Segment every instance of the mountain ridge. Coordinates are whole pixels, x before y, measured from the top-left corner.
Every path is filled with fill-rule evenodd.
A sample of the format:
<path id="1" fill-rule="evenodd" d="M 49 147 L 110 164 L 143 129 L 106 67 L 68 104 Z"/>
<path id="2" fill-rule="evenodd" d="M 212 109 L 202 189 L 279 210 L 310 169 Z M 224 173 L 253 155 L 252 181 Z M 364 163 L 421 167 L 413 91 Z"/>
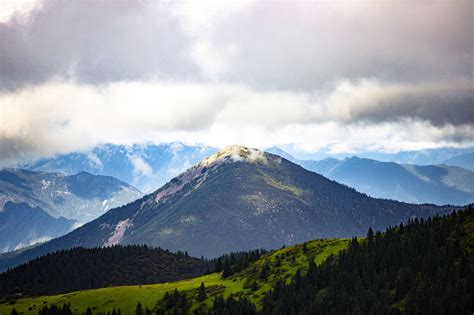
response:
<path id="1" fill-rule="evenodd" d="M 348 157 L 342 160 L 329 158 L 317 161 L 309 160 L 299 160 L 286 153 L 294 163 L 298 164 L 309 170 L 354 188 L 375 198 L 388 198 L 404 202 L 417 203 L 433 203 L 439 205 L 451 204 L 458 205 L 464 205 L 474 202 L 474 172 L 460 167 L 444 165 L 418 165 L 379 161 L 357 156 Z M 272 148 L 273 152 L 280 152 Z"/>
<path id="2" fill-rule="evenodd" d="M 182 250 L 196 256 L 215 257 L 225 252 L 262 248 L 270 249 L 318 238 L 329 237 L 350 237 L 364 234 L 369 226 L 379 229 L 402 222 L 414 217 L 424 217 L 451 212 L 454 207 L 439 207 L 432 205 L 415 205 L 387 200 L 371 198 L 348 187 L 309 171 L 279 156 L 239 146 L 232 146 L 218 152 L 179 175 L 153 193 L 124 206 L 110 210 L 99 218 L 64 236 L 25 252 L 12 260 L 0 260 L 0 268 L 13 265 L 49 251 L 78 246 L 91 247 L 100 246 L 142 244 L 169 249 L 173 251 Z"/>
<path id="3" fill-rule="evenodd" d="M 10 233 L 2 233 L 2 239 L 0 243 L 0 250 L 5 251 L 17 249 L 21 245 L 29 245 L 63 235 L 76 227 L 96 218 L 110 209 L 140 197 L 143 194 L 132 186 L 109 176 L 94 175 L 86 172 L 81 172 L 74 175 L 66 175 L 59 173 L 38 172 L 20 169 L 6 168 L 0 171 L 0 225 L 3 232 L 8 231 Z M 8 214 L 5 209 L 10 201 L 13 205 L 8 207 Z"/>

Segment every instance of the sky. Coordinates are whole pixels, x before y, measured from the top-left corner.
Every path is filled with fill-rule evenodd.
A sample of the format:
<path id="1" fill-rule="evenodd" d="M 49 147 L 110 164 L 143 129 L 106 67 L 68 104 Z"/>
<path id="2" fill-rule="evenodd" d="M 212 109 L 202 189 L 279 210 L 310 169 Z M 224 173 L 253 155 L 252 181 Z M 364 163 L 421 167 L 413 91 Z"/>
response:
<path id="1" fill-rule="evenodd" d="M 264 147 L 292 144 L 302 152 L 315 152 L 324 149 L 334 153 L 371 151 L 392 152 L 449 146 L 470 146 L 474 144 L 474 6 L 472 1 L 389 0 L 287 1 L 244 0 L 238 1 L 172 1 L 0 0 L 0 165 L 9 165 L 19 160 L 89 149 L 101 143 L 123 144 L 178 141 L 188 144 L 203 144 L 220 147 L 230 144 Z"/>

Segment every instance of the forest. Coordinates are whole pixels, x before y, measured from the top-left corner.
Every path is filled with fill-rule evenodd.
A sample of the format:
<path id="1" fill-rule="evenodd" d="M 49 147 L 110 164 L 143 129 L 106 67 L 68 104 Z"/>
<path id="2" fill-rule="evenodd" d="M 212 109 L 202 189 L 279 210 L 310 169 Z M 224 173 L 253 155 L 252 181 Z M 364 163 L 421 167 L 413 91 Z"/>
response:
<path id="1" fill-rule="evenodd" d="M 38 258 L 0 274 L 0 299 L 15 295 L 29 296 L 54 294 L 112 286 L 150 284 L 175 281 L 194 277 L 210 273 L 223 271 L 227 277 L 245 268 L 268 251 L 262 250 L 253 250 L 230 253 L 214 259 L 195 258 L 190 256 L 185 252 L 173 253 L 169 251 L 144 245 L 130 245 L 95 248 L 76 248 L 58 251 Z"/>

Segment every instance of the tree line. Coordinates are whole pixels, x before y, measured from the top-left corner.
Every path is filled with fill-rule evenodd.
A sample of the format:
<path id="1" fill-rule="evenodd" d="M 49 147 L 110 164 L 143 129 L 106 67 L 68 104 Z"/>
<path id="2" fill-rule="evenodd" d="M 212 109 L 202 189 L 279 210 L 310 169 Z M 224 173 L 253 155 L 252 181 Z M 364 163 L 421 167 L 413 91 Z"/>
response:
<path id="1" fill-rule="evenodd" d="M 198 258 L 190 257 L 187 252 L 179 251 L 175 253 L 159 248 L 155 248 L 144 245 L 130 245 L 126 246 L 116 246 L 101 248 L 75 248 L 58 251 L 38 258 L 0 274 L 0 297 L 11 298 L 20 294 L 24 296 L 46 295 L 70 292 L 79 290 L 100 288 L 110 286 L 151 284 L 166 282 L 170 282 L 199 276 L 213 272 L 224 272 L 225 277 L 229 276 L 244 269 L 252 262 L 260 258 L 267 251 L 263 250 L 253 250 L 229 253 L 213 259 Z"/>

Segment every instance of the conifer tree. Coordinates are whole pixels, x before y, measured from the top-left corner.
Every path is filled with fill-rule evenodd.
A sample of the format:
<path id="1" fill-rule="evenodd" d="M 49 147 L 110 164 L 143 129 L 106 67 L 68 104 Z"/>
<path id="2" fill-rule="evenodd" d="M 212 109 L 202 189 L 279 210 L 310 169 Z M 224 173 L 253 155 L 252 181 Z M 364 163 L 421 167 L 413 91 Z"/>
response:
<path id="1" fill-rule="evenodd" d="M 231 265 L 230 264 L 229 260 L 225 260 L 225 263 L 224 264 L 222 277 L 224 278 L 229 277 L 232 273 Z"/>
<path id="2" fill-rule="evenodd" d="M 260 275 L 259 274 L 260 279 L 265 280 L 267 280 L 269 271 L 269 266 L 266 264 L 264 264 L 261 270 Z"/>
<path id="3" fill-rule="evenodd" d="M 198 294 L 197 299 L 200 302 L 204 301 L 207 297 L 205 286 L 203 282 L 201 282 L 201 283 Z"/>
<path id="4" fill-rule="evenodd" d="M 140 302 L 138 302 L 138 304 L 136 306 L 136 312 L 135 310 L 136 315 L 143 315 L 143 308 Z"/>

